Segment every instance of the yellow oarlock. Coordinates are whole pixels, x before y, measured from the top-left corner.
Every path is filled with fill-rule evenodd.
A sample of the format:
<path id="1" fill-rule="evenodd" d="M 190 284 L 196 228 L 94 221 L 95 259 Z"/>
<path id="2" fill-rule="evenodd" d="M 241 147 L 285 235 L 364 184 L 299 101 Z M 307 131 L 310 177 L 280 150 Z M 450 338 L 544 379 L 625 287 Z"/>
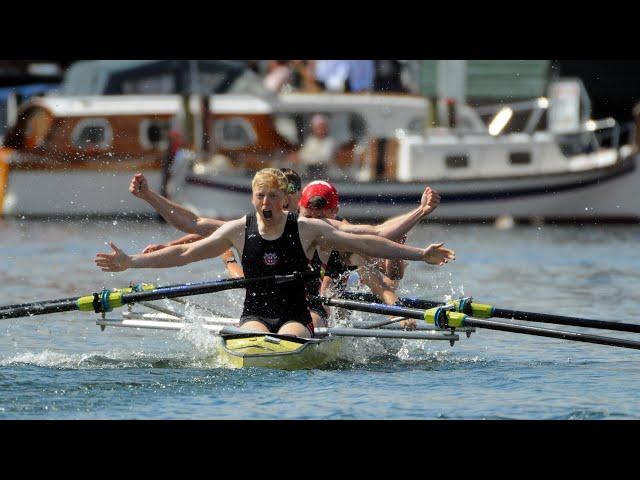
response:
<path id="1" fill-rule="evenodd" d="M 470 302 L 471 310 L 471 316 L 478 318 L 490 318 L 493 316 L 494 306 L 487 304 L 483 304 L 472 302 Z M 453 300 L 447 304 L 454 305 L 457 312 L 461 312 L 461 300 Z"/>
<path id="2" fill-rule="evenodd" d="M 425 310 L 423 319 L 427 322 L 441 328 L 456 328 L 464 326 L 464 322 L 467 317 L 465 314 L 453 311 L 447 310 L 441 307 L 437 307 L 431 309 Z"/>
<path id="3" fill-rule="evenodd" d="M 134 286 L 120 289 L 114 289 L 108 292 L 108 295 L 105 300 L 105 290 L 97 295 L 101 295 L 101 303 L 107 306 L 106 311 L 123 306 L 122 299 L 123 294 L 146 291 L 150 291 L 156 289 L 157 287 L 151 284 L 143 284 L 145 283 Z M 78 310 L 83 311 L 95 311 L 94 301 L 96 293 L 78 298 L 77 302 Z"/>

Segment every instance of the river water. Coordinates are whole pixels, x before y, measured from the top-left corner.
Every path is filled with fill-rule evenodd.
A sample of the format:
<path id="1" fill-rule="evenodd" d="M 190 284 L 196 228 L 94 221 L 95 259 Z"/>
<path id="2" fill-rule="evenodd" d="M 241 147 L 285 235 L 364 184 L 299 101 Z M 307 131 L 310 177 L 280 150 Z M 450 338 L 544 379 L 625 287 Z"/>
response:
<path id="1" fill-rule="evenodd" d="M 236 370 L 219 365 L 214 356 L 216 338 L 196 328 L 180 333 L 112 328 L 100 331 L 93 313 L 74 312 L 0 321 L 0 419 L 619 419 L 640 418 L 640 351 L 479 329 L 450 348 L 448 342 L 358 340 L 351 345 L 348 358 L 332 369 L 292 372 L 257 369 Z M 438 300 L 465 295 L 499 307 L 634 322 L 640 298 L 639 226 L 520 226 L 501 231 L 490 225 L 420 225 L 412 232 L 407 243 L 420 245 L 443 240 L 458 253 L 455 263 L 440 268 L 412 263 L 401 286 L 401 294 Z M 106 287 L 117 287 L 143 281 L 161 285 L 223 278 L 224 270 L 221 260 L 210 260 L 171 270 L 136 270 L 113 274 L 102 273 L 91 261 L 110 239 L 127 252 L 140 251 L 146 244 L 166 241 L 179 236 L 171 227 L 152 221 L 30 221 L 6 220 L 0 227 L 0 305 L 85 295 Z M 243 290 L 193 297 L 189 300 L 238 316 Z M 614 332 L 609 335 L 633 339 L 633 334 Z M 610 333 L 572 328 L 577 331 L 606 335 Z"/>

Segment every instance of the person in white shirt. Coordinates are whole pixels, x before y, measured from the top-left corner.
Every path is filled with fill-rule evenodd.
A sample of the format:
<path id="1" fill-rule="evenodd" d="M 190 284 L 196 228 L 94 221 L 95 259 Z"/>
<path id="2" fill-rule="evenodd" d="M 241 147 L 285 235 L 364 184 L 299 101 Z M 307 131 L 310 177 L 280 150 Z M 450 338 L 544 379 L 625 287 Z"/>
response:
<path id="1" fill-rule="evenodd" d="M 278 93 L 286 84 L 290 82 L 292 72 L 287 61 L 281 60 L 270 60 L 268 66 L 268 72 L 264 78 L 263 83 L 264 87 L 271 92 Z"/>
<path id="2" fill-rule="evenodd" d="M 311 127 L 312 133 L 305 141 L 300 149 L 295 156 L 301 165 L 305 167 L 307 176 L 313 179 L 326 179 L 329 165 L 335 155 L 337 147 L 336 140 L 329 135 L 329 126 L 327 117 L 320 114 L 315 114 L 311 121 Z"/>

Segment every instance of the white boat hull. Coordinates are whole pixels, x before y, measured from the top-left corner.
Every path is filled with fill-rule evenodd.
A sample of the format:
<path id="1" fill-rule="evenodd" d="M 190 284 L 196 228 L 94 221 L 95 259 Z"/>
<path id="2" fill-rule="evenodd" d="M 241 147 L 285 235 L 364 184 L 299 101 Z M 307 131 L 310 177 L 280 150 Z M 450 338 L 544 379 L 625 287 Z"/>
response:
<path id="1" fill-rule="evenodd" d="M 426 185 L 440 191 L 442 203 L 430 218 L 437 220 L 474 220 L 493 219 L 502 215 L 509 215 L 517 219 L 543 218 L 576 221 L 603 220 L 640 221 L 640 196 L 636 195 L 640 182 L 640 170 L 637 166 L 638 157 L 630 157 L 609 167 L 572 172 L 486 179 L 411 182 L 357 182 L 333 181 L 340 195 L 340 214 L 350 219 L 378 219 L 400 214 L 416 206 Z M 175 200 L 192 208 L 203 215 L 224 219 L 237 218 L 251 211 L 251 177 L 225 173 L 215 176 L 192 174 L 186 176 L 184 184 L 174 195 Z"/>
<path id="2" fill-rule="evenodd" d="M 3 215 L 10 216 L 45 217 L 122 216 L 141 214 L 150 216 L 155 212 L 147 203 L 131 195 L 128 190 L 128 185 L 135 172 L 127 171 L 103 172 L 75 170 L 34 171 L 30 170 L 10 170 L 2 208 Z M 148 180 L 151 188 L 158 191 L 161 183 L 161 172 L 157 170 L 142 171 Z"/>

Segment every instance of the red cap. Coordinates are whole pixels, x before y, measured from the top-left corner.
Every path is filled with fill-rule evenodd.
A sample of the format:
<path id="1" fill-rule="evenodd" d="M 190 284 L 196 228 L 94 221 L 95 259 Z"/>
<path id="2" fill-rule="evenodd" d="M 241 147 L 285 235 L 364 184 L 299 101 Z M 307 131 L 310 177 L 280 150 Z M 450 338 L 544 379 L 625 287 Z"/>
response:
<path id="1" fill-rule="evenodd" d="M 333 209 L 337 207 L 339 200 L 336 188 L 330 183 L 323 181 L 314 181 L 310 183 L 303 189 L 299 205 L 306 208 L 320 208 Z M 324 205 L 314 205 L 315 201 L 310 204 L 311 199 L 315 200 L 318 197 L 325 201 Z"/>

